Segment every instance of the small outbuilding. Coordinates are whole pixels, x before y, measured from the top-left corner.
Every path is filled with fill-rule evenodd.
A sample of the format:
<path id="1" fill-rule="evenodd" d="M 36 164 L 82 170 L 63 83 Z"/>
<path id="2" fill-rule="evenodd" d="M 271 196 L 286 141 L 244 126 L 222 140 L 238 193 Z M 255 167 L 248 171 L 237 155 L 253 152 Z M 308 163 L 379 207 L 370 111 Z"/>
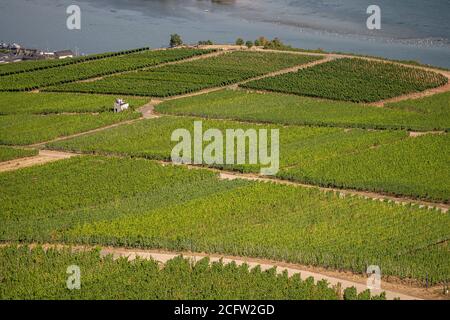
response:
<path id="1" fill-rule="evenodd" d="M 128 102 L 127 104 L 123 99 L 116 99 L 114 106 L 114 112 L 117 113 L 127 110 L 128 110 L 129 106 Z"/>
<path id="2" fill-rule="evenodd" d="M 73 58 L 74 56 L 73 52 L 70 50 L 65 50 L 61 51 L 58 51 L 54 52 L 54 56 L 58 59 L 60 59 Z"/>

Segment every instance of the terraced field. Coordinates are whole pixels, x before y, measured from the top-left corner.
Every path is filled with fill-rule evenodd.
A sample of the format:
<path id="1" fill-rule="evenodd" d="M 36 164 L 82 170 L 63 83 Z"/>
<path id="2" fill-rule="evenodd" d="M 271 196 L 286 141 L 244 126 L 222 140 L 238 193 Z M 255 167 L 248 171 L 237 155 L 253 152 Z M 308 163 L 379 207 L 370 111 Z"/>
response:
<path id="1" fill-rule="evenodd" d="M 0 91 L 24 91 L 36 89 L 47 86 L 73 82 L 79 80 L 83 80 L 115 73 L 145 68 L 168 62 L 176 61 L 212 52 L 208 50 L 190 49 L 173 49 L 171 50 L 143 51 L 122 56 L 116 56 L 79 63 L 59 66 L 55 68 L 50 68 L 39 70 L 35 70 L 17 74 L 6 75 L 1 77 L 0 87 Z"/>
<path id="2" fill-rule="evenodd" d="M 321 58 L 288 54 L 252 52 L 233 52 L 216 57 L 162 67 L 157 69 L 126 74 L 107 78 L 92 82 L 61 85 L 47 89 L 53 91 L 65 91 L 91 93 L 121 94 L 130 95 L 164 97 L 192 92 L 207 88 L 221 86 L 234 83 L 261 75 L 318 60 Z"/>
<path id="3" fill-rule="evenodd" d="M 81 57 L 70 58 L 62 59 L 40 60 L 34 61 L 23 61 L 22 63 L 2 64 L 0 66 L 0 76 L 27 72 L 46 69 L 90 61 L 126 55 L 149 50 L 149 48 L 138 48 L 140 49 L 135 49 L 118 52 L 105 53 L 99 54 L 89 55 Z"/>
<path id="4" fill-rule="evenodd" d="M 288 127 L 263 125 L 257 127 L 268 129 L 276 128 L 280 130 L 280 171 L 277 176 L 286 179 L 320 185 L 375 191 L 391 194 L 408 196 L 437 201 L 448 201 L 450 188 L 447 182 L 450 177 L 447 175 L 450 157 L 446 146 L 449 142 L 447 135 L 412 138 L 404 131 L 369 131 L 358 129 L 346 130 L 338 128 Z M 168 139 L 176 128 L 187 128 L 192 134 L 194 118 L 163 117 L 158 119 L 149 120 L 64 141 L 48 144 L 51 149 L 92 153 L 128 155 L 170 161 L 171 151 L 176 144 Z M 255 127 L 251 124 L 246 124 L 229 121 L 203 120 L 203 129 L 216 128 L 222 131 L 224 135 L 227 128 L 244 130 Z M 216 167 L 245 172 L 260 172 L 260 165 L 225 165 L 217 164 Z M 410 171 L 414 170 L 415 174 L 411 176 Z"/>
<path id="5" fill-rule="evenodd" d="M 416 100 L 410 100 L 389 104 L 384 109 L 355 103 L 328 100 L 276 93 L 260 93 L 241 90 L 224 90 L 183 99 L 170 100 L 158 105 L 155 110 L 160 113 L 175 115 L 195 116 L 208 118 L 225 119 L 265 123 L 275 123 L 291 125 L 302 125 L 378 129 L 403 129 L 421 131 L 441 130 L 448 131 L 450 127 L 450 96 L 448 92 Z"/>
<path id="6" fill-rule="evenodd" d="M 36 155 L 37 154 L 37 150 L 29 149 L 24 149 L 14 148 L 3 146 L 0 145 L 0 162 L 7 161 L 19 158 L 27 157 Z"/>
<path id="7" fill-rule="evenodd" d="M 383 300 L 384 296 L 371 296 L 369 291 L 355 295 L 351 288 L 346 289 L 342 298 L 336 290 L 323 281 L 316 284 L 312 278 L 301 279 L 299 275 L 291 277 L 276 274 L 274 270 L 263 271 L 249 270 L 248 266 L 225 265 L 219 261 L 209 265 L 208 258 L 195 263 L 180 257 L 170 260 L 162 270 L 156 261 L 141 260 L 130 263 L 126 259 L 114 260 L 110 257 L 101 258 L 97 251 L 73 253 L 67 250 L 62 251 L 35 249 L 9 247 L 0 249 L 0 254 L 3 272 L 3 285 L 0 289 L 0 299 L 114 299 L 125 300 L 132 299 L 167 300 L 183 299 L 190 300 L 217 299 L 308 300 L 336 300 L 340 298 L 360 300 Z M 63 290 L 66 280 L 64 276 L 66 269 L 75 259 L 83 271 L 83 290 Z M 42 273 L 46 273 L 48 280 L 41 278 Z"/>
<path id="8" fill-rule="evenodd" d="M 0 98 L 3 103 L 0 106 L 0 145 L 27 145 L 50 140 L 60 137 L 86 131 L 140 117 L 139 113 L 132 110 L 144 104 L 146 100 L 136 98 L 127 100 L 132 105 L 131 110 L 120 114 L 115 114 L 111 111 L 115 98 L 104 96 L 64 94 L 4 93 L 0 93 Z"/>
<path id="9" fill-rule="evenodd" d="M 448 79 L 441 74 L 410 67 L 401 66 L 397 64 L 359 59 L 342 58 L 297 72 L 259 80 L 241 85 L 242 87 L 260 90 L 265 90 L 338 100 L 358 102 L 373 102 L 413 92 L 423 91 L 430 88 L 441 86 L 447 83 Z"/>
<path id="10" fill-rule="evenodd" d="M 1 241 L 44 242 L 161 248 L 182 251 L 225 253 L 240 256 L 259 257 L 361 272 L 370 264 L 380 265 L 384 275 L 415 279 L 422 283 L 428 275 L 429 283 L 438 283 L 445 280 L 449 272 L 448 266 L 449 252 L 446 242 L 450 225 L 449 216 L 440 212 L 355 197 L 342 197 L 334 193 L 298 187 L 257 182 L 219 180 L 216 174 L 205 170 L 192 170 L 177 166 L 163 166 L 147 160 L 94 157 L 73 158 L 37 167 L 0 174 L 2 189 L 0 205 L 0 237 Z"/>
<path id="11" fill-rule="evenodd" d="M 81 251 L 32 249 L 25 246 L 39 244 L 105 246 L 231 255 L 294 263 L 316 270 L 351 272 L 361 277 L 370 265 L 380 266 L 384 280 L 424 286 L 444 286 L 450 278 L 450 215 L 432 207 L 448 208 L 450 189 L 450 160 L 448 130 L 450 126 L 450 93 L 446 91 L 447 78 L 438 73 L 401 65 L 333 55 L 312 56 L 299 53 L 264 52 L 259 49 L 217 53 L 188 61 L 184 59 L 213 52 L 208 50 L 182 48 L 166 50 L 111 53 L 61 61 L 28 63 L 0 66 L 0 129 L 0 162 L 35 155 L 38 151 L 19 148 L 24 145 L 84 154 L 76 157 L 71 154 L 40 150 L 40 154 L 54 154 L 53 162 L 29 167 L 11 167 L 0 176 L 0 299 L 132 299 L 371 299 L 367 290 L 358 295 L 353 287 L 342 292 L 327 283 L 256 270 L 202 261 L 194 265 L 179 257 L 160 268 L 155 261 L 128 261 L 102 257 L 98 251 Z M 201 163 L 197 168 L 168 164 L 175 143 L 170 139 L 175 129 L 186 129 L 192 134 L 197 121 L 202 121 L 202 133 L 216 128 L 226 137 L 226 129 L 279 129 L 280 171 L 264 183 L 260 174 L 261 164 Z M 67 265 L 75 263 L 83 269 L 83 291 L 68 291 L 65 286 Z M 385 102 L 382 107 L 366 104 L 436 87 L 439 94 L 392 103 Z M 131 104 L 131 110 L 116 114 L 111 111 L 115 98 L 121 97 Z M 194 92 L 196 96 L 182 98 L 173 96 Z M 25 91 L 40 88 L 39 93 L 4 91 Z M 249 174 L 232 176 L 230 170 Z M 378 201 L 385 196 L 397 201 Z M 248 146 L 242 154 L 249 160 Z M 140 96 L 165 98 L 151 100 Z M 276 143 L 269 138 L 269 149 Z"/>

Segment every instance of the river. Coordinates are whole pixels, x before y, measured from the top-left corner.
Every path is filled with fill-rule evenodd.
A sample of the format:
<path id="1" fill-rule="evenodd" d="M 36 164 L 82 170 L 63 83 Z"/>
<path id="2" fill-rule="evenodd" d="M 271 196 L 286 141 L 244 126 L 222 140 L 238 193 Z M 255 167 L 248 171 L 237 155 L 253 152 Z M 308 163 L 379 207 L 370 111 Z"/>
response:
<path id="1" fill-rule="evenodd" d="M 330 51 L 348 52 L 380 56 L 397 59 L 410 60 L 450 68 L 450 0 L 444 0 L 307 0 L 110 0 L 0 0 L 0 41 L 17 42 L 27 47 L 53 50 L 70 49 L 85 54 L 147 46 L 156 47 L 167 46 L 170 33 L 179 33 L 187 43 L 210 39 L 217 43 L 233 43 L 237 37 L 253 40 L 262 35 L 268 38 L 278 37 L 292 46 L 313 49 L 321 48 Z M 371 4 L 380 5 L 382 26 L 381 30 L 368 30 L 366 26 L 367 8 Z M 75 4 L 81 8 L 81 30 L 68 30 L 66 26 L 66 7 Z"/>

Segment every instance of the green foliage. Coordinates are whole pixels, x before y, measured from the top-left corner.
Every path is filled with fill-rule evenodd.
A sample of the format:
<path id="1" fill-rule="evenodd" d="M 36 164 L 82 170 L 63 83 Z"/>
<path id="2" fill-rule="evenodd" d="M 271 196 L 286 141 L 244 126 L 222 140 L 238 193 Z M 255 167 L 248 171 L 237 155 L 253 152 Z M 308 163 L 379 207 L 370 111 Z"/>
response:
<path id="1" fill-rule="evenodd" d="M 276 128 L 280 130 L 280 171 L 276 177 L 323 186 L 368 190 L 440 201 L 448 201 L 449 191 L 448 160 L 448 137 L 432 135 L 410 139 L 405 131 L 369 131 L 357 129 L 346 130 L 337 128 L 291 127 L 246 124 L 229 121 L 203 120 L 203 129 L 216 128 L 225 133 L 225 129 L 267 129 Z M 95 152 L 110 154 L 128 155 L 161 160 L 170 160 L 171 151 L 176 143 L 170 140 L 172 132 L 179 128 L 185 128 L 192 132 L 194 119 L 190 118 L 167 117 L 145 121 L 89 135 L 50 144 L 50 148 L 90 153 Z M 260 172 L 260 167 L 256 165 L 215 165 L 216 167 L 245 172 Z"/>
<path id="2" fill-rule="evenodd" d="M 0 65 L 0 76 L 33 71 L 46 69 L 85 62 L 102 59 L 118 56 L 122 56 L 143 51 L 149 50 L 149 48 L 138 48 L 140 49 L 135 49 L 117 52 L 97 54 L 80 57 L 61 59 L 42 60 L 34 61 L 25 61 L 18 63 Z"/>
<path id="3" fill-rule="evenodd" d="M 389 144 L 337 157 L 329 157 L 316 162 L 312 166 L 299 165 L 283 170 L 279 173 L 281 178 L 298 180 L 317 185 L 375 191 L 399 195 L 418 196 L 425 199 L 448 202 L 450 193 L 448 181 L 450 181 L 450 171 L 445 168 L 450 168 L 450 138 L 446 135 L 429 135 L 405 139 L 398 143 Z"/>
<path id="4" fill-rule="evenodd" d="M 386 107 L 395 110 L 400 110 L 405 112 L 403 113 L 415 113 L 422 114 L 426 116 L 432 116 L 436 115 L 434 121 L 439 121 L 438 117 L 439 118 L 444 118 L 447 122 L 450 117 L 450 92 L 443 92 L 445 93 L 435 94 L 431 96 L 415 99 L 406 100 L 394 103 L 388 103 Z"/>
<path id="5" fill-rule="evenodd" d="M 386 62 L 368 61 L 361 59 L 344 58 L 301 70 L 297 72 L 285 74 L 279 76 L 266 78 L 244 84 L 242 87 L 254 89 L 261 89 L 317 97 L 356 102 L 373 102 L 413 92 L 421 91 L 446 84 L 449 80 L 442 75 L 436 73 L 415 68 L 406 67 Z"/>
<path id="6" fill-rule="evenodd" d="M 170 47 L 175 47 L 180 46 L 184 43 L 183 42 L 181 38 L 180 35 L 176 34 L 171 34 L 170 37 Z"/>
<path id="7" fill-rule="evenodd" d="M 28 157 L 36 155 L 38 153 L 37 150 L 33 149 L 25 149 L 13 148 L 4 146 L 0 146 L 0 162 L 7 161 L 19 158 Z"/>
<path id="8" fill-rule="evenodd" d="M 156 110 L 161 113 L 223 119 L 240 120 L 252 122 L 275 123 L 294 125 L 306 125 L 340 127 L 351 127 L 375 129 L 405 129 L 421 131 L 430 130 L 443 130 L 448 131 L 450 127 L 450 94 L 446 93 L 434 95 L 423 99 L 411 100 L 389 105 L 384 108 L 380 108 L 348 102 L 343 102 L 275 93 L 259 93 L 235 90 L 224 90 L 192 97 L 167 101 L 157 106 Z"/>
<path id="9" fill-rule="evenodd" d="M 296 65 L 307 63 L 318 59 L 313 57 L 279 53 L 241 52 L 235 52 L 213 57 L 167 66 L 151 70 L 109 77 L 93 82 L 69 84 L 48 88 L 52 91 L 68 91 L 90 93 L 100 93 L 164 97 L 188 93 L 207 88 L 227 85 L 278 70 Z"/>
<path id="10" fill-rule="evenodd" d="M 448 248 L 450 217 L 440 212 L 355 197 L 341 197 L 337 194 L 307 188 L 246 181 L 222 181 L 212 172 L 175 166 L 163 166 L 146 160 L 94 157 L 78 157 L 49 164 L 0 174 L 2 189 L 0 196 L 0 240 L 28 242 L 63 242 L 77 244 L 93 244 L 217 253 L 264 258 L 364 273 L 369 265 L 379 265 L 384 275 L 415 279 L 424 283 L 427 273 L 430 284 L 446 281 L 450 272 L 448 262 L 450 252 Z"/>
<path id="11" fill-rule="evenodd" d="M 244 40 L 242 38 L 238 38 L 235 43 L 236 45 L 243 46 L 244 44 Z"/>
<path id="12" fill-rule="evenodd" d="M 0 106 L 0 115 L 21 114 L 43 114 L 66 113 L 84 113 L 105 112 L 112 111 L 115 99 L 116 98 L 111 96 L 57 93 L 33 93 L 11 92 L 0 92 L 0 99 L 2 102 Z M 135 109 L 143 105 L 148 100 L 140 98 L 126 98 L 126 102 L 130 104 L 130 108 Z"/>
<path id="13" fill-rule="evenodd" d="M 282 274 L 276 274 L 275 270 L 262 271 L 258 268 L 251 269 L 246 264 L 238 266 L 234 263 L 211 262 L 206 258 L 195 263 L 180 256 L 169 261 L 161 269 L 156 261 L 139 259 L 130 262 L 125 258 L 114 260 L 112 256 L 100 257 L 99 251 L 72 252 L 68 249 L 59 250 L 51 249 L 45 251 L 41 248 L 31 249 L 27 247 L 8 247 L 0 249 L 0 270 L 2 277 L 0 284 L 0 299 L 6 300 L 15 299 L 110 299 L 119 300 L 136 299 L 159 300 L 177 300 L 181 299 L 200 300 L 224 299 L 251 300 L 337 300 L 337 293 L 327 282 L 314 283 L 312 278 L 302 280 L 299 275 L 288 277 Z M 67 277 L 66 268 L 71 265 L 77 265 L 80 269 L 81 290 L 69 290 L 66 285 Z"/>
<path id="14" fill-rule="evenodd" d="M 207 40 L 205 41 L 200 41 L 199 40 L 198 45 L 212 45 L 214 44 L 212 40 Z"/>
<path id="15" fill-rule="evenodd" d="M 117 114 L 106 112 L 98 114 L 79 114 L 75 115 L 69 114 L 59 114 L 39 115 L 21 114 L 0 116 L 0 144 L 9 145 L 25 145 L 52 140 L 58 137 L 65 136 L 128 120 L 137 118 L 141 115 L 136 112 L 129 111 Z"/>
<path id="16" fill-rule="evenodd" d="M 358 294 L 356 288 L 352 287 L 351 287 L 344 289 L 344 300 L 357 300 L 358 296 Z"/>
<path id="17" fill-rule="evenodd" d="M 246 41 L 245 45 L 249 48 L 251 48 L 255 45 L 254 44 L 253 42 L 249 40 L 250 41 Z"/>
<path id="18" fill-rule="evenodd" d="M 35 89 L 47 86 L 73 82 L 79 80 L 83 80 L 115 73 L 140 69 L 153 66 L 167 62 L 180 60 L 197 55 L 208 53 L 211 51 L 196 49 L 176 49 L 174 50 L 167 50 L 145 51 L 129 54 L 122 56 L 116 56 L 79 63 L 60 66 L 53 68 L 3 76 L 0 85 L 0 91 L 23 91 Z"/>

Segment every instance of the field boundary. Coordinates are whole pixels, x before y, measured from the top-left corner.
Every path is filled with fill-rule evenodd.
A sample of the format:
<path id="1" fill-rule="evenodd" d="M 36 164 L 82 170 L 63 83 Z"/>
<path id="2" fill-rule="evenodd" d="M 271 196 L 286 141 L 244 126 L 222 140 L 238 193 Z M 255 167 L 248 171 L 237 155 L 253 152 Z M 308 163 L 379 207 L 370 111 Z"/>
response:
<path id="1" fill-rule="evenodd" d="M 0 162 L 0 172 L 14 171 L 22 168 L 34 166 L 69 158 L 79 155 L 76 154 L 56 151 L 48 150 L 39 150 L 39 154 L 35 156 L 29 157 L 19 158 L 4 162 Z"/>
<path id="2" fill-rule="evenodd" d="M 317 56 L 323 56 L 339 58 L 359 59 L 369 61 L 384 63 L 389 63 L 408 68 L 419 69 L 425 71 L 437 73 L 447 78 L 447 83 L 438 87 L 419 92 L 414 92 L 399 96 L 370 103 L 366 103 L 366 105 L 377 107 L 384 107 L 388 103 L 398 102 L 411 99 L 416 99 L 431 96 L 436 94 L 450 91 L 450 71 L 434 68 L 431 66 L 427 66 L 413 65 L 391 60 L 386 60 L 379 58 L 345 54 L 331 53 L 315 53 L 309 52 L 287 51 L 268 49 L 262 49 L 258 48 L 254 51 L 282 52 L 304 55 Z"/>
<path id="3" fill-rule="evenodd" d="M 252 269 L 258 266 L 264 271 L 269 269 L 276 268 L 278 274 L 286 270 L 289 276 L 300 274 L 303 280 L 309 277 L 313 277 L 315 282 L 325 280 L 332 286 L 338 286 L 339 283 L 342 289 L 350 287 L 355 287 L 359 293 L 367 289 L 367 277 L 361 274 L 357 274 L 350 272 L 330 270 L 325 268 L 308 266 L 280 261 L 265 259 L 224 255 L 211 253 L 183 252 L 171 251 L 155 249 L 144 249 L 104 246 L 70 244 L 60 243 L 27 243 L 1 242 L 0 247 L 15 246 L 27 246 L 31 248 L 41 247 L 45 250 L 54 249 L 59 250 L 70 249 L 73 253 L 95 250 L 99 250 L 100 256 L 103 257 L 110 255 L 115 259 L 122 258 L 127 258 L 130 262 L 138 258 L 149 260 L 153 259 L 163 265 L 168 261 L 179 256 L 187 259 L 196 262 L 206 257 L 210 259 L 210 263 L 222 261 L 225 265 L 233 262 L 238 265 L 247 264 Z M 405 300 L 447 299 L 439 294 L 440 286 L 435 286 L 427 290 L 427 289 L 409 284 L 403 283 L 399 280 L 392 277 L 388 279 L 382 279 L 382 286 L 381 290 L 372 290 L 372 294 L 379 294 L 384 291 L 388 300 L 398 298 Z"/>
<path id="4" fill-rule="evenodd" d="M 233 180 L 240 179 L 245 180 L 279 184 L 307 188 L 314 188 L 323 192 L 332 192 L 337 194 L 342 198 L 349 196 L 357 196 L 366 199 L 371 199 L 374 201 L 386 202 L 404 206 L 409 205 L 417 206 L 419 208 L 426 208 L 430 210 L 438 210 L 446 214 L 450 208 L 450 204 L 439 202 L 432 202 L 414 198 L 398 196 L 368 191 L 344 188 L 330 187 L 323 187 L 319 185 L 304 183 L 285 179 L 268 177 L 255 174 L 243 173 L 236 171 L 230 171 L 217 168 L 198 165 L 176 164 L 170 161 L 141 158 L 146 160 L 156 162 L 164 166 L 167 165 L 184 166 L 190 169 L 207 170 L 218 174 L 218 178 L 224 180 Z M 5 171 L 10 171 L 45 163 L 65 159 L 70 157 L 86 155 L 95 155 L 109 157 L 124 158 L 130 156 L 126 156 L 112 153 L 92 152 L 87 153 L 70 151 L 63 151 L 44 149 L 38 150 L 46 159 L 42 162 L 35 160 L 27 161 L 20 165 L 12 166 L 8 163 L 22 160 L 22 162 L 25 158 L 18 159 L 0 163 L 0 172 Z M 29 157 L 33 159 L 41 156 Z M 137 159 L 142 157 L 133 157 Z"/>

